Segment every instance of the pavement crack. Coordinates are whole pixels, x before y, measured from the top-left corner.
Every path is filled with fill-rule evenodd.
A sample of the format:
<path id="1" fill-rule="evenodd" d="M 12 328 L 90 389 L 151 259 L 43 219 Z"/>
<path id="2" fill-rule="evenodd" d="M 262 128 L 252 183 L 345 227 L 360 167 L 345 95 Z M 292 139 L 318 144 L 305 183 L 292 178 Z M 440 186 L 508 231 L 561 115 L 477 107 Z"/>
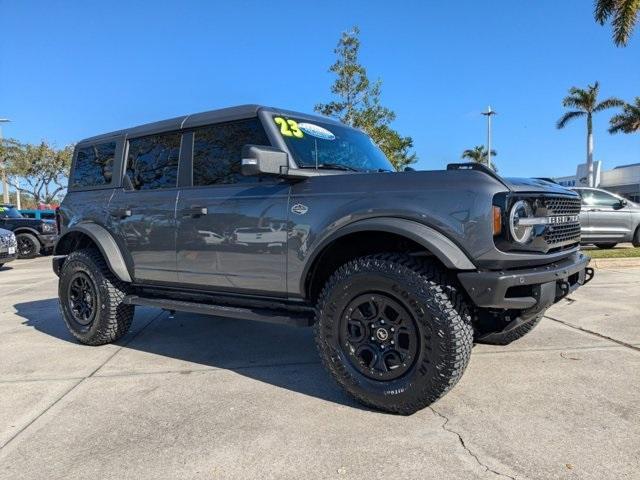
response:
<path id="1" fill-rule="evenodd" d="M 610 341 L 625 347 L 636 351 L 640 351 L 640 347 L 611 337 L 576 325 L 570 323 L 547 315 L 545 315 L 545 318 L 559 323 L 573 329 L 595 336 L 602 339 Z"/>
<path id="2" fill-rule="evenodd" d="M 442 429 L 456 436 L 460 444 L 467 453 L 486 471 L 492 473 L 497 476 L 500 477 L 508 478 L 512 480 L 516 480 L 516 477 L 511 476 L 497 471 L 491 468 L 487 465 L 481 461 L 477 454 L 471 451 L 469 447 L 466 444 L 461 434 L 449 427 L 448 428 L 449 418 L 437 411 L 432 407 L 430 405 L 429 409 L 436 415 L 444 420 L 443 424 L 441 426 Z"/>

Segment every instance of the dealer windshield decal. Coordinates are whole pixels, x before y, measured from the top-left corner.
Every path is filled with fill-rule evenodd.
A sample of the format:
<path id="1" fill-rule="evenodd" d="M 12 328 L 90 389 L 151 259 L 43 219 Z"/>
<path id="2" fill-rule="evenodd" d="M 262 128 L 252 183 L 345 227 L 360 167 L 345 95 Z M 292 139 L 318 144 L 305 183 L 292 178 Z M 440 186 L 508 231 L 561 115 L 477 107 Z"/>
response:
<path id="1" fill-rule="evenodd" d="M 296 126 L 305 133 L 314 137 L 326 140 L 335 140 L 335 135 L 328 130 L 318 125 L 313 124 L 309 123 L 300 123 Z"/>
<path id="2" fill-rule="evenodd" d="M 291 119 L 286 119 L 282 117 L 274 117 L 274 122 L 280 127 L 280 131 L 282 135 L 288 137 L 303 138 L 304 135 L 302 131 L 301 131 L 297 122 Z"/>

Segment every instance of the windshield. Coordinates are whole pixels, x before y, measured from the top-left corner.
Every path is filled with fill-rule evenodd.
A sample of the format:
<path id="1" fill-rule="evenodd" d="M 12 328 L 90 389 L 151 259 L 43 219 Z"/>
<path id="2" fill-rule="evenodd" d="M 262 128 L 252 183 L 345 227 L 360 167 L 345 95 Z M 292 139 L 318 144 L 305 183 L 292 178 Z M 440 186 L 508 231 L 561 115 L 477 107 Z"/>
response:
<path id="1" fill-rule="evenodd" d="M 299 167 L 304 168 L 328 168 L 361 171 L 393 171 L 393 167 L 382 151 L 376 146 L 371 138 L 362 132 L 345 126 L 315 121 L 310 121 L 289 117 L 275 115 L 273 119 Z"/>
<path id="2" fill-rule="evenodd" d="M 0 206 L 0 218 L 23 218 L 23 217 L 19 211 L 14 207 L 2 206 Z"/>

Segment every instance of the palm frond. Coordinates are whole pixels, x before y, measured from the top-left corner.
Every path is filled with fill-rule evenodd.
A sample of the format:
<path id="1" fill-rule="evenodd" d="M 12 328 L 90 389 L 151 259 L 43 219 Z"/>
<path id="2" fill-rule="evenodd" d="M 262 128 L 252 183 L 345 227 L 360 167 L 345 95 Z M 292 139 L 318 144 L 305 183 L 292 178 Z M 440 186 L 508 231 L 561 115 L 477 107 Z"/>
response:
<path id="1" fill-rule="evenodd" d="M 603 25 L 612 14 L 616 6 L 616 0 L 596 0 L 594 7 L 594 17 L 597 22 Z"/>
<path id="2" fill-rule="evenodd" d="M 611 97 L 602 101 L 596 105 L 593 111 L 598 112 L 611 108 L 619 107 L 625 105 L 625 102 L 623 100 L 613 97 Z"/>
<path id="3" fill-rule="evenodd" d="M 616 7 L 617 7 L 612 22 L 614 43 L 618 46 L 625 46 L 628 42 L 630 36 L 636 24 L 638 15 L 640 12 L 640 0 L 618 0 Z"/>
<path id="4" fill-rule="evenodd" d="M 613 116 L 610 120 L 610 124 L 609 133 L 614 134 L 622 132 L 623 133 L 629 133 L 640 132 L 640 97 L 636 97 L 635 104 L 624 104 L 622 113 Z"/>
<path id="5" fill-rule="evenodd" d="M 568 123 L 573 120 L 582 116 L 586 115 L 586 111 L 569 111 L 564 114 L 558 121 L 556 125 L 557 128 L 560 129 L 564 128 L 567 124 Z"/>

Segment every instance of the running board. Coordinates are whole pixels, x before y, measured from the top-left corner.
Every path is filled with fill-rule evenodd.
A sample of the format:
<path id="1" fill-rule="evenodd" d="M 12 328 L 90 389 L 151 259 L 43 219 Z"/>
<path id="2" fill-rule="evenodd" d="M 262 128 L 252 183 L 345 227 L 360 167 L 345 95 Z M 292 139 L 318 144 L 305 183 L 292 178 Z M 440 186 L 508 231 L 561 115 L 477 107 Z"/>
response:
<path id="1" fill-rule="evenodd" d="M 122 302 L 126 304 L 153 307 L 171 311 L 177 311 L 248 320 L 296 326 L 306 327 L 312 325 L 313 321 L 313 315 L 309 313 L 302 313 L 298 311 L 276 310 L 261 308 L 248 308 L 192 302 L 188 301 L 153 297 L 144 297 L 136 295 L 127 295 Z"/>

